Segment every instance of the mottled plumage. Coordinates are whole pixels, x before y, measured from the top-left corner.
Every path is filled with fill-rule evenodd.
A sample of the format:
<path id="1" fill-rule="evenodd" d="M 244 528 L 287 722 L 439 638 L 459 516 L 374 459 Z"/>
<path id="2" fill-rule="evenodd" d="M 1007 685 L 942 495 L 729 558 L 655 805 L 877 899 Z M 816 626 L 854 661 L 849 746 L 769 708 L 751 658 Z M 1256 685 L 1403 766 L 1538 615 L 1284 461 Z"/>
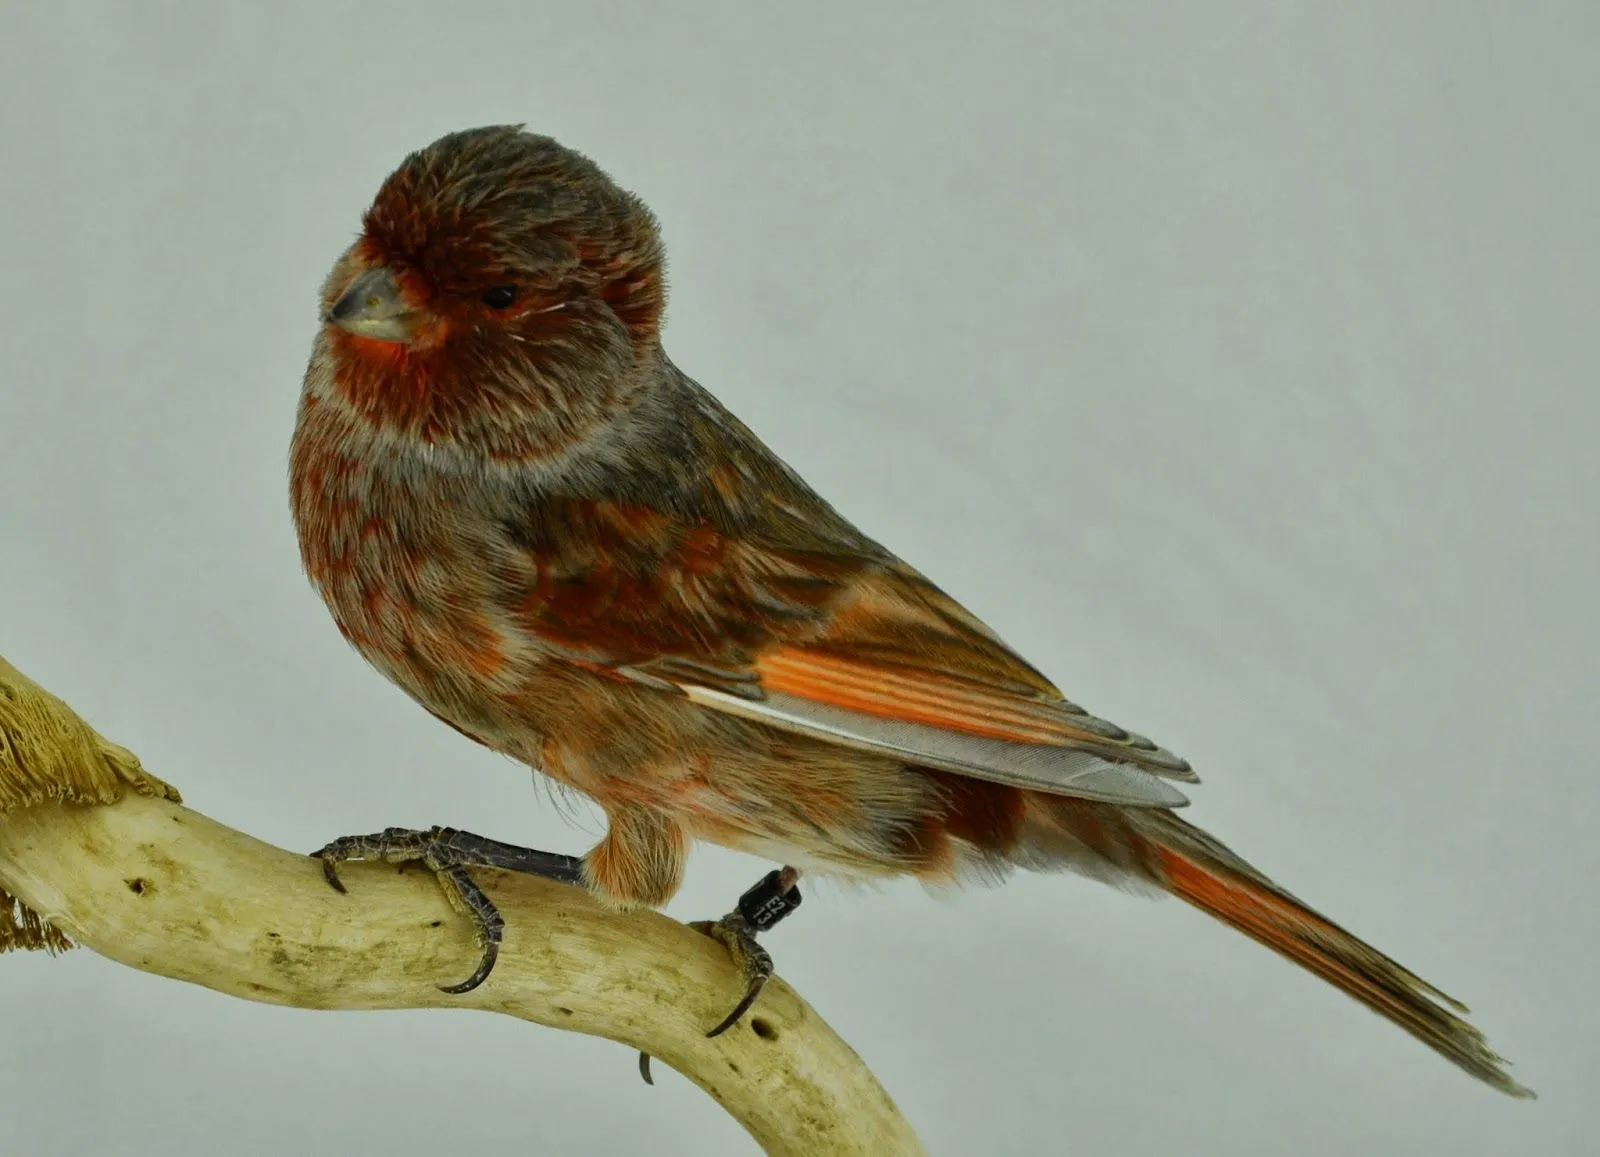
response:
<path id="1" fill-rule="evenodd" d="M 430 712 L 472 738 L 590 796 L 606 811 L 608 834 L 584 859 L 584 880 L 610 903 L 660 905 L 678 888 L 689 843 L 706 839 L 816 871 L 940 880 L 1013 868 L 1064 869 L 1172 891 L 1323 976 L 1492 1084 L 1517 1092 L 1479 1036 L 1435 989 L 1312 912 L 1170 809 L 1187 801 L 1172 785 L 1195 777 L 1173 753 L 1081 710 L 950 596 L 846 521 L 667 357 L 660 343 L 663 250 L 652 214 L 586 159 L 547 138 L 500 126 L 450 135 L 409 157 L 388 180 L 323 288 L 324 323 L 308 369 L 292 454 L 292 504 L 306 569 L 347 639 Z"/>

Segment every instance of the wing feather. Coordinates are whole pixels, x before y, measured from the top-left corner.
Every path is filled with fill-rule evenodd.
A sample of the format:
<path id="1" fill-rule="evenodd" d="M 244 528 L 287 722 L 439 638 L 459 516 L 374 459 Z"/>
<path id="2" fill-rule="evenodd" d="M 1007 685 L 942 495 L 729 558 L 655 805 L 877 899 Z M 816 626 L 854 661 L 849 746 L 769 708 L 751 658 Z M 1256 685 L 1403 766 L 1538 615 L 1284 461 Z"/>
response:
<path id="1" fill-rule="evenodd" d="M 1108 761 L 1088 751 L 1067 747 L 1013 742 L 893 718 L 870 716 L 781 692 L 768 692 L 759 702 L 693 685 L 683 688 L 692 700 L 711 708 L 808 735 L 976 778 L 1034 790 L 1132 806 L 1175 808 L 1187 805 L 1187 797 L 1161 778 L 1131 764 Z"/>
<path id="2" fill-rule="evenodd" d="M 1188 764 L 1174 754 L 1076 706 L 970 612 L 916 571 L 858 533 L 819 502 L 813 515 L 830 533 L 777 541 L 752 527 L 700 520 L 654 506 L 590 499 L 546 500 L 511 528 L 512 541 L 528 552 L 530 581 L 507 584 L 507 611 L 517 621 L 581 660 L 655 688 L 682 692 L 705 707 L 921 764 L 1028 789 L 1137 806 L 1179 807 L 1188 800 L 1165 780 L 1195 780 Z"/>

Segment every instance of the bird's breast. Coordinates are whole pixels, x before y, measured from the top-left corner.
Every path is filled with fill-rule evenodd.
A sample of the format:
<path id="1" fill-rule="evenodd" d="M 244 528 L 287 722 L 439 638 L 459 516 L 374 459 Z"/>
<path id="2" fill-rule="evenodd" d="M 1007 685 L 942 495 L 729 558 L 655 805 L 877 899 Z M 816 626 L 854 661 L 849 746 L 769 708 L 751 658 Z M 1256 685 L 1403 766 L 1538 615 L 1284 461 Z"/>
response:
<path id="1" fill-rule="evenodd" d="M 517 697 L 551 657 L 538 638 L 519 627 L 503 592 L 513 569 L 533 562 L 516 558 L 499 531 L 500 522 L 455 479 L 434 475 L 412 463 L 397 463 L 363 437 L 335 404 L 303 405 L 291 452 L 290 486 L 292 511 L 304 568 L 342 634 L 371 663 L 430 710 L 476 737 L 497 726 L 505 699 Z"/>

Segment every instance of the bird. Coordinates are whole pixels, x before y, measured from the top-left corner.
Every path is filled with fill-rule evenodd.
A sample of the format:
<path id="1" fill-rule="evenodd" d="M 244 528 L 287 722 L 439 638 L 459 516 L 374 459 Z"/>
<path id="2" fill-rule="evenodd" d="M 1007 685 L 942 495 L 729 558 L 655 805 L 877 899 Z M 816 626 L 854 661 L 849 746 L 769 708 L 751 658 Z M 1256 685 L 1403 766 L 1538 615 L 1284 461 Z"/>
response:
<path id="1" fill-rule="evenodd" d="M 593 800 L 606 819 L 605 835 L 581 857 L 526 849 L 450 828 L 388 830 L 334 840 L 317 853 L 330 884 L 343 890 L 338 864 L 373 858 L 424 862 L 475 929 L 483 960 L 456 993 L 483 983 L 492 970 L 504 923 L 470 870 L 485 866 L 533 872 L 585 888 L 613 909 L 660 908 L 678 892 L 691 844 L 707 841 L 779 863 L 726 917 L 696 925 L 728 948 L 747 983 L 721 1033 L 756 1001 L 773 964 L 756 935 L 799 905 L 801 878 L 996 880 L 1015 870 L 1074 872 L 1112 884 L 1174 895 L 1317 975 L 1497 1090 L 1528 1097 L 1454 999 L 1302 902 L 1207 832 L 1178 816 L 1196 773 L 1174 752 L 1083 709 L 954 597 L 848 521 L 664 351 L 665 251 L 655 214 L 585 155 L 514 123 L 454 131 L 409 154 L 384 181 L 320 288 L 319 323 L 302 387 L 289 456 L 290 505 L 303 567 L 342 635 L 370 664 L 450 728 Z"/>

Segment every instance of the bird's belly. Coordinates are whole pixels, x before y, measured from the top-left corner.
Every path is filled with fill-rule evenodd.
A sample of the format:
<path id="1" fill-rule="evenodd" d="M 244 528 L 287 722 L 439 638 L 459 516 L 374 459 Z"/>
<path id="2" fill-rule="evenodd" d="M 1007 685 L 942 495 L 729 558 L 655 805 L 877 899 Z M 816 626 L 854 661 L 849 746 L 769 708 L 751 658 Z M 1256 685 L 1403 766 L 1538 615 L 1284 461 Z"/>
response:
<path id="1" fill-rule="evenodd" d="M 670 815 L 692 837 L 831 876 L 864 879 L 905 872 L 911 852 L 903 838 L 939 807 L 924 775 L 893 761 L 712 712 L 676 695 L 611 676 L 552 652 L 485 641 L 485 617 L 452 612 L 380 616 L 353 623 L 347 633 L 372 663 L 432 714 L 476 741 L 582 793 L 611 813 L 640 807 Z"/>
<path id="2" fill-rule="evenodd" d="M 459 530 L 473 523 L 463 516 L 444 520 L 457 531 L 444 539 L 410 505 L 396 501 L 382 520 L 358 503 L 329 501 L 321 493 L 308 493 L 301 540 L 308 570 L 341 631 L 369 662 L 432 714 L 460 732 L 588 796 L 610 812 L 642 807 L 669 815 L 694 837 L 813 868 L 868 876 L 904 868 L 910 849 L 904 841 L 939 805 L 925 778 L 889 759 L 776 730 L 696 705 L 685 697 L 638 683 L 562 651 L 516 617 L 516 602 L 505 597 L 505 575 L 535 560 L 510 556 L 490 538 L 464 543 Z M 500 575 L 501 590 L 490 588 L 490 574 Z"/>

